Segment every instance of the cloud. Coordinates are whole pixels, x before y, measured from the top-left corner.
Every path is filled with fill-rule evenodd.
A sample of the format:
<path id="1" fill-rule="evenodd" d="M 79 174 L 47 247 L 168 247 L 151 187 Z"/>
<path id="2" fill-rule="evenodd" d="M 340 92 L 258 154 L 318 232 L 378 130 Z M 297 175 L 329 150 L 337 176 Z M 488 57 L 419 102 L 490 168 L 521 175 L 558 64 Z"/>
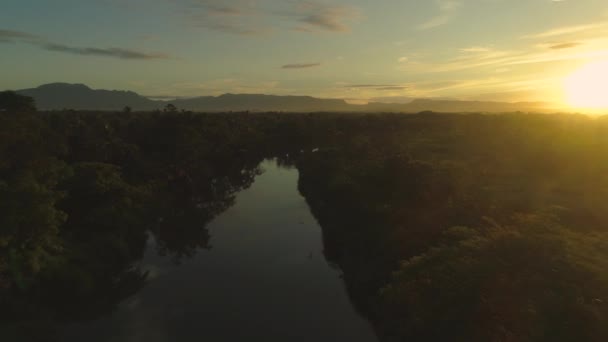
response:
<path id="1" fill-rule="evenodd" d="M 292 30 L 303 32 L 326 32 L 337 33 L 350 31 L 350 24 L 361 15 L 355 7 L 343 5 L 334 5 L 311 1 L 291 1 L 281 2 L 279 6 L 269 6 L 264 1 L 238 0 L 228 1 L 216 0 L 166 0 L 175 6 L 178 13 L 194 26 L 230 34 L 243 35 L 256 35 L 279 31 Z"/>
<path id="2" fill-rule="evenodd" d="M 582 43 L 576 42 L 564 42 L 566 43 L 561 43 L 555 44 L 548 46 L 551 49 L 557 50 L 562 49 L 566 49 L 576 47 L 582 45 Z"/>
<path id="3" fill-rule="evenodd" d="M 582 60 L 600 58 L 604 58 L 608 57 L 608 50 L 598 50 L 594 51 L 586 51 L 573 53 L 557 54 L 553 53 L 555 52 L 540 54 L 534 54 L 526 55 L 521 58 L 516 59 L 508 63 L 505 63 L 505 65 L 513 65 L 532 64 L 554 62 L 566 61 L 573 60 Z"/>
<path id="4" fill-rule="evenodd" d="M 579 60 L 588 60 L 608 57 L 607 38 L 598 38 L 576 42 L 569 42 L 534 45 L 548 50 L 527 49 L 517 50 L 498 50 L 490 49 L 473 53 L 462 51 L 461 55 L 446 59 L 438 59 L 427 56 L 420 56 L 415 59 L 411 59 L 408 63 L 400 65 L 399 69 L 410 74 L 446 73 L 461 72 L 467 70 L 474 70 L 478 72 L 491 72 L 495 74 L 503 72 L 507 69 L 512 69 L 512 66 L 563 62 Z M 573 49 L 571 48 L 584 45 L 584 49 Z"/>
<path id="5" fill-rule="evenodd" d="M 247 9 L 242 7 L 232 6 L 224 4 L 207 4 L 206 6 L 208 11 L 210 15 L 223 16 L 242 16 L 251 13 Z"/>
<path id="6" fill-rule="evenodd" d="M 169 55 L 163 54 L 146 53 L 128 49 L 116 48 L 106 48 L 84 47 L 74 47 L 60 44 L 50 43 L 41 45 L 39 46 L 48 51 L 61 52 L 71 54 L 87 56 L 91 56 L 112 57 L 122 59 L 138 59 L 142 60 L 159 59 L 167 59 Z"/>
<path id="7" fill-rule="evenodd" d="M 439 14 L 431 18 L 422 24 L 418 25 L 418 30 L 426 30 L 431 29 L 447 24 L 455 15 L 457 11 L 462 5 L 460 2 L 451 0 L 438 0 L 437 2 L 439 9 Z"/>
<path id="8" fill-rule="evenodd" d="M 265 12 L 260 10 L 253 1 L 237 0 L 233 0 L 229 4 L 224 1 L 216 0 L 168 0 L 177 6 L 177 11 L 181 16 L 185 17 L 187 22 L 194 26 L 224 33 L 239 35 L 257 35 L 271 32 L 272 28 L 268 26 Z"/>
<path id="9" fill-rule="evenodd" d="M 347 32 L 350 31 L 349 22 L 358 18 L 360 14 L 358 10 L 349 6 L 330 6 L 321 4 L 316 2 L 307 1 L 299 4 L 296 9 L 296 14 L 301 25 L 295 29 L 306 32 L 311 31 Z"/>
<path id="10" fill-rule="evenodd" d="M 420 98 L 421 97 L 427 98 L 429 97 L 440 98 L 447 95 L 453 98 L 459 98 L 462 96 L 469 96 L 473 93 L 488 92 L 497 92 L 535 90 L 542 92 L 543 88 L 556 82 L 556 78 L 549 78 L 537 77 L 530 79 L 528 75 L 523 77 L 515 78 L 510 77 L 504 78 L 490 77 L 477 79 L 473 78 L 442 80 L 423 82 L 418 82 L 412 85 L 412 89 L 408 92 L 407 96 Z"/>
<path id="11" fill-rule="evenodd" d="M 454 72 L 469 69 L 500 65 L 517 59 L 521 53 L 516 51 L 507 51 L 495 50 L 488 48 L 483 51 L 480 49 L 465 48 L 460 50 L 462 54 L 446 60 L 438 61 L 430 61 L 423 56 L 416 59 L 412 59 L 407 63 L 402 65 L 400 69 L 404 71 L 419 73 L 440 72 Z"/>
<path id="12" fill-rule="evenodd" d="M 460 49 L 461 52 L 468 53 L 481 53 L 490 52 L 491 50 L 490 48 L 486 47 L 477 46 L 473 46 L 473 47 L 464 48 Z"/>
<path id="13" fill-rule="evenodd" d="M 344 88 L 355 89 L 371 89 L 381 91 L 387 91 L 404 90 L 409 88 L 408 86 L 389 84 L 355 84 L 353 85 L 344 85 Z"/>
<path id="14" fill-rule="evenodd" d="M 168 54 L 158 53 L 149 53 L 128 49 L 113 47 L 109 48 L 89 47 L 76 47 L 49 41 L 40 36 L 24 32 L 1 29 L 0 32 L 0 42 L 12 42 L 29 44 L 44 50 L 84 56 L 93 56 L 108 57 L 122 59 L 140 60 L 163 59 L 169 58 Z"/>
<path id="15" fill-rule="evenodd" d="M 343 87 L 350 88 L 368 88 L 387 87 L 396 87 L 397 85 L 376 84 L 356 84 L 354 85 L 346 85 Z"/>
<path id="16" fill-rule="evenodd" d="M 389 91 L 404 90 L 409 88 L 405 86 L 391 86 L 389 87 L 383 87 L 375 88 L 375 90 L 382 91 Z"/>
<path id="17" fill-rule="evenodd" d="M 188 11 L 194 11 L 199 13 L 203 12 L 211 16 L 243 16 L 251 14 L 255 12 L 255 5 L 254 1 L 240 0 L 225 1 L 219 0 L 167 0 Z"/>
<path id="18" fill-rule="evenodd" d="M 237 23 L 224 22 L 214 21 L 205 22 L 200 22 L 197 26 L 208 29 L 221 32 L 230 34 L 243 35 L 257 35 L 267 33 L 271 31 L 271 29 L 261 27 L 245 25 Z"/>
<path id="19" fill-rule="evenodd" d="M 522 39 L 543 39 L 573 34 L 578 34 L 589 31 L 593 32 L 599 29 L 608 27 L 608 22 L 596 22 L 598 23 L 585 24 L 583 25 L 567 26 L 555 28 L 542 32 L 523 36 Z"/>
<path id="20" fill-rule="evenodd" d="M 40 37 L 29 33 L 18 31 L 0 29 L 0 40 L 13 40 L 13 39 L 17 40 L 30 39 L 39 39 Z"/>
<path id="21" fill-rule="evenodd" d="M 321 66 L 321 63 L 303 63 L 301 64 L 287 64 L 282 66 L 281 68 L 284 69 L 303 69 L 317 67 Z"/>

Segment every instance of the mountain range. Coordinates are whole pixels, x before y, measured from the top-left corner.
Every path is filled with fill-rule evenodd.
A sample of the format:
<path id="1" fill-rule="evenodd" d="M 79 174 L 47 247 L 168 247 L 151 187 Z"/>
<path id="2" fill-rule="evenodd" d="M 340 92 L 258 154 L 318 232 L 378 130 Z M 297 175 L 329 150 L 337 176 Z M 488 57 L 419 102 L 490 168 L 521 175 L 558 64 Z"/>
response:
<path id="1" fill-rule="evenodd" d="M 39 109 L 44 110 L 59 110 L 64 109 L 114 111 L 122 110 L 126 105 L 137 111 L 145 111 L 161 109 L 170 103 L 180 109 L 203 112 L 250 111 L 254 112 L 271 111 L 296 112 L 396 112 L 415 113 L 423 111 L 446 112 L 534 112 L 551 111 L 550 107 L 547 103 L 537 102 L 524 102 L 512 103 L 504 102 L 415 99 L 408 103 L 369 103 L 365 105 L 350 104 L 340 99 L 324 99 L 306 96 L 283 96 L 252 94 L 226 94 L 218 96 L 206 96 L 169 100 L 155 100 L 130 91 L 104 90 L 96 90 L 82 84 L 52 83 L 29 89 L 18 90 L 17 93 L 33 97 Z"/>

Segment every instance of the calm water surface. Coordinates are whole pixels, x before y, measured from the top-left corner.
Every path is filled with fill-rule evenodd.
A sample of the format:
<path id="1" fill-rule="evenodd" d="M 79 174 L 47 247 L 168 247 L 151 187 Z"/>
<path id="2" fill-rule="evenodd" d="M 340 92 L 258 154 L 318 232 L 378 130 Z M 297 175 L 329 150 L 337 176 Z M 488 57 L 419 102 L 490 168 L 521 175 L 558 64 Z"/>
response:
<path id="1" fill-rule="evenodd" d="M 66 337 L 68 341 L 158 342 L 163 341 L 325 341 L 373 342 L 377 340 L 368 322 L 356 313 L 347 296 L 339 271 L 329 266 L 323 255 L 321 229 L 311 214 L 304 199 L 297 191 L 298 173 L 296 169 L 279 168 L 273 160 L 262 163 L 263 174 L 257 177 L 251 188 L 237 195 L 236 204 L 210 224 L 212 250 L 200 250 L 193 258 L 183 260 L 180 265 L 174 264 L 170 258 L 157 255 L 154 240 L 149 238 L 147 251 L 142 263 L 143 268 L 150 272 L 149 281 L 145 288 L 123 303 L 110 317 L 69 327 Z"/>

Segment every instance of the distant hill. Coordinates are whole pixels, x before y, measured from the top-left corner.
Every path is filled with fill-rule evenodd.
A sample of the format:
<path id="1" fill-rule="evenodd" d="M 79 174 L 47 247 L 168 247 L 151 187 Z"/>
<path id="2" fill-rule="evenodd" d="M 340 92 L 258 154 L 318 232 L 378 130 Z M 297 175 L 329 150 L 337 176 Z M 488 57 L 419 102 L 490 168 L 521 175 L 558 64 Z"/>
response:
<path id="1" fill-rule="evenodd" d="M 284 96 L 249 94 L 226 94 L 218 96 L 205 96 L 186 99 L 178 99 L 170 101 L 153 100 L 131 91 L 101 90 L 94 90 L 83 84 L 51 83 L 30 89 L 19 90 L 18 93 L 33 97 L 36 101 L 38 108 L 44 110 L 68 109 L 116 111 L 128 106 L 138 111 L 162 109 L 170 102 L 180 109 L 206 112 L 249 111 L 318 112 L 322 111 L 335 112 L 398 112 L 415 113 L 423 111 L 446 112 L 486 112 L 545 111 L 550 110 L 546 103 L 518 103 L 417 99 L 409 103 L 370 103 L 366 105 L 353 105 L 339 99 L 324 99 L 305 96 Z"/>
<path id="2" fill-rule="evenodd" d="M 281 111 L 304 112 L 327 111 L 352 111 L 353 105 L 347 104 L 344 100 L 332 99 L 323 99 L 305 96 L 282 96 L 251 94 L 225 94 L 217 97 L 202 97 L 187 99 L 176 100 L 171 102 L 178 107 L 191 110 L 208 111 L 216 112 L 229 110 L 236 111 Z"/>
<path id="3" fill-rule="evenodd" d="M 30 96 L 34 98 L 39 109 L 48 110 L 58 109 L 99 110 L 119 110 L 127 106 L 143 110 L 148 110 L 156 108 L 160 106 L 154 101 L 130 91 L 120 91 L 94 90 L 83 84 L 52 83 L 44 85 L 31 89 L 27 89 L 16 91 L 20 94 Z"/>

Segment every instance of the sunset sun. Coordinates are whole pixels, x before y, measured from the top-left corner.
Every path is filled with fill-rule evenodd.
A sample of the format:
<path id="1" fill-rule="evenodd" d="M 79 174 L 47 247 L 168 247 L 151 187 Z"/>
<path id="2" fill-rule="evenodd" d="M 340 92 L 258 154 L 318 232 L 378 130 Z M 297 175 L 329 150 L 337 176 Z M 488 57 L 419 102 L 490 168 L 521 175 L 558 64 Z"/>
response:
<path id="1" fill-rule="evenodd" d="M 584 66 L 566 78 L 564 86 L 565 86 L 566 99 L 569 105 L 575 108 L 586 109 L 608 109 L 608 60 L 590 63 Z"/>

